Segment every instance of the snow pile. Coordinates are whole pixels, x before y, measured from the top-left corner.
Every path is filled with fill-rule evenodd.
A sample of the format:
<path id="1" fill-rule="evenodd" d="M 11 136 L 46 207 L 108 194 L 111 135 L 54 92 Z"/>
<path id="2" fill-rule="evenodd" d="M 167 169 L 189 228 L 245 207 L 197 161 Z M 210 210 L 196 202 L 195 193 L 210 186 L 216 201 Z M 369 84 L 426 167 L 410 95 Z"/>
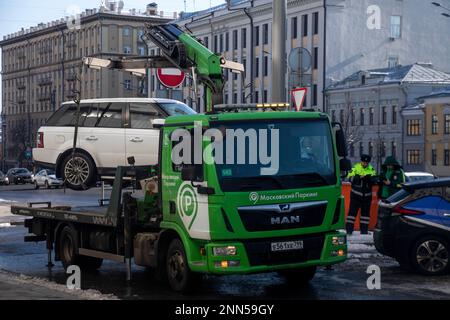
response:
<path id="1" fill-rule="evenodd" d="M 12 227 L 11 223 L 0 223 L 0 228 L 8 228 Z"/>
<path id="2" fill-rule="evenodd" d="M 365 259 L 374 257 L 378 257 L 382 256 L 376 249 L 374 245 L 373 238 L 373 233 L 369 231 L 369 234 L 365 235 L 361 235 L 360 232 L 354 232 L 351 236 L 347 236 L 348 246 L 348 259 L 356 258 L 356 259 L 360 258 Z"/>
<path id="3" fill-rule="evenodd" d="M 88 290 L 69 290 L 66 286 L 59 284 L 43 279 L 29 276 L 21 274 L 20 275 L 16 275 L 9 273 L 0 272 L 3 274 L 7 275 L 10 279 L 22 284 L 39 286 L 48 289 L 69 294 L 74 295 L 74 298 L 78 298 L 84 300 L 119 300 L 115 295 L 111 294 L 103 294 L 99 291 L 90 289 Z"/>

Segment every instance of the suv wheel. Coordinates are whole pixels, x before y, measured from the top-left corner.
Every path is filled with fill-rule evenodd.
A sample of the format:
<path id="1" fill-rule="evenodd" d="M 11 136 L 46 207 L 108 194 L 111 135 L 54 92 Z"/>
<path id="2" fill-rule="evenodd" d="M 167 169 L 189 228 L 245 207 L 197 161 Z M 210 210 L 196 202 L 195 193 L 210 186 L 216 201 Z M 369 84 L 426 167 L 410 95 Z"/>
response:
<path id="1" fill-rule="evenodd" d="M 411 252 L 411 265 L 417 272 L 426 275 L 442 275 L 448 272 L 450 268 L 450 262 L 449 258 L 450 252 L 450 247 L 448 242 L 437 236 L 431 235 L 419 239 L 414 245 Z"/>
<path id="2" fill-rule="evenodd" d="M 84 154 L 76 152 L 73 156 L 70 154 L 63 160 L 62 164 L 61 175 L 67 187 L 74 190 L 85 190 L 90 188 L 95 182 L 95 177 L 96 167 L 91 158 Z"/>

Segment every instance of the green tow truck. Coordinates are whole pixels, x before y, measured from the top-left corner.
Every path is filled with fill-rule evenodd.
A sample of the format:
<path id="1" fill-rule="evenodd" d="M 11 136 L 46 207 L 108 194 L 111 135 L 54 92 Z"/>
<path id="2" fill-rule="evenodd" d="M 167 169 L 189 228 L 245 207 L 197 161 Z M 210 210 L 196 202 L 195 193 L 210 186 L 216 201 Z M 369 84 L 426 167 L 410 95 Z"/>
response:
<path id="1" fill-rule="evenodd" d="M 203 73 L 208 88 L 210 112 L 197 115 L 170 117 L 160 126 L 159 161 L 158 166 L 134 167 L 132 157 L 128 168 L 118 166 L 109 205 L 94 207 L 53 206 L 49 203 L 31 203 L 27 206 L 12 206 L 12 213 L 33 217 L 24 222 L 30 233 L 24 241 L 46 241 L 50 265 L 52 250 L 56 261 L 60 260 L 65 268 L 77 264 L 82 270 L 99 269 L 104 259 L 127 263 L 127 278 L 131 280 L 131 263 L 153 269 L 160 279 L 166 279 L 173 290 L 185 292 L 193 288 L 203 274 L 227 275 L 278 271 L 291 281 L 306 282 L 312 279 L 318 266 L 325 266 L 343 262 L 347 257 L 346 235 L 340 230 L 344 228 L 344 200 L 341 194 L 341 172 L 349 169 L 343 132 L 341 127 L 332 123 L 326 114 L 315 112 L 272 111 L 273 105 L 269 108 L 259 105 L 240 107 L 219 105 L 212 109 L 213 102 L 221 100 L 216 91 L 221 85 L 215 74 L 209 81 Z M 197 43 L 183 63 L 183 68 L 196 65 L 195 52 L 204 52 L 217 58 L 208 60 L 223 65 L 227 63 Z M 141 186 L 142 191 L 130 192 L 123 189 L 123 176 L 133 176 L 137 187 Z M 252 148 L 258 144 L 263 150 L 264 140 L 267 147 L 257 161 L 241 161 L 242 157 L 253 158 Z M 126 61 L 110 63 L 120 69 L 136 71 L 136 61 L 131 69 Z M 179 42 L 168 36 L 165 28 L 157 27 L 158 31 L 164 30 L 164 39 Z M 170 55 L 168 60 L 178 67 L 181 63 Z M 182 50 L 178 47 L 176 55 L 190 50 Z M 190 145 L 195 152 L 185 152 Z"/>

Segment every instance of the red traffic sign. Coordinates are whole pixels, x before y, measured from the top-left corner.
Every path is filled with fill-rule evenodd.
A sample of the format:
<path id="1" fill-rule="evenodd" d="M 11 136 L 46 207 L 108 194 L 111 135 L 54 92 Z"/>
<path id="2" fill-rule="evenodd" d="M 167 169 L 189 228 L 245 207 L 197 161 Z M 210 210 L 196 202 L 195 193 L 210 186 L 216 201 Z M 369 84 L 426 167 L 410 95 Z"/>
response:
<path id="1" fill-rule="evenodd" d="M 185 78 L 185 73 L 178 69 L 172 68 L 161 68 L 157 69 L 157 76 L 159 80 L 165 87 L 170 88 L 176 88 L 182 84 Z"/>
<path id="2" fill-rule="evenodd" d="M 291 91 L 292 95 L 292 100 L 294 101 L 295 107 L 297 111 L 301 111 L 305 99 L 307 94 L 307 88 L 296 88 L 298 89 L 294 89 Z"/>

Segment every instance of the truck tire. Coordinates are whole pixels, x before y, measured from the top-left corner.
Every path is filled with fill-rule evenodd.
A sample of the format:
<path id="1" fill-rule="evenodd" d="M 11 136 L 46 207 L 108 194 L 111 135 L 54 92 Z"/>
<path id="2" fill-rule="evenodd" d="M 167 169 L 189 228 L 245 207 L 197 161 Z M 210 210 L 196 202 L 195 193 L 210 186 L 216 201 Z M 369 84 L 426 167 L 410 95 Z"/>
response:
<path id="1" fill-rule="evenodd" d="M 170 286 L 174 291 L 179 292 L 185 293 L 193 291 L 194 285 L 199 285 L 199 279 L 201 275 L 193 272 L 190 270 L 187 259 L 184 247 L 182 243 L 179 239 L 175 239 L 170 243 L 167 255 L 166 262 L 166 266 L 167 278 Z"/>
<path id="2" fill-rule="evenodd" d="M 70 189 L 79 191 L 88 189 L 95 186 L 96 168 L 95 164 L 90 157 L 83 153 L 77 152 L 73 156 L 70 154 L 62 161 L 61 170 L 61 177 L 65 182 L 66 186 Z"/>
<path id="3" fill-rule="evenodd" d="M 417 273 L 425 275 L 434 276 L 447 274 L 450 269 L 450 243 L 441 237 L 433 235 L 428 235 L 419 239 L 414 244 L 410 253 L 410 265 Z"/>
<path id="4" fill-rule="evenodd" d="M 59 238 L 59 255 L 64 268 L 65 269 L 72 265 L 78 265 L 82 271 L 93 271 L 98 269 L 102 266 L 103 259 L 95 258 L 94 257 L 82 256 L 78 254 L 78 247 L 77 240 L 78 238 L 76 230 L 66 225 L 61 232 Z"/>
<path id="5" fill-rule="evenodd" d="M 299 285 L 306 285 L 314 278 L 316 271 L 316 267 L 314 266 L 315 267 L 298 268 L 300 269 L 283 270 L 278 272 L 279 275 L 284 277 L 290 284 Z"/>

